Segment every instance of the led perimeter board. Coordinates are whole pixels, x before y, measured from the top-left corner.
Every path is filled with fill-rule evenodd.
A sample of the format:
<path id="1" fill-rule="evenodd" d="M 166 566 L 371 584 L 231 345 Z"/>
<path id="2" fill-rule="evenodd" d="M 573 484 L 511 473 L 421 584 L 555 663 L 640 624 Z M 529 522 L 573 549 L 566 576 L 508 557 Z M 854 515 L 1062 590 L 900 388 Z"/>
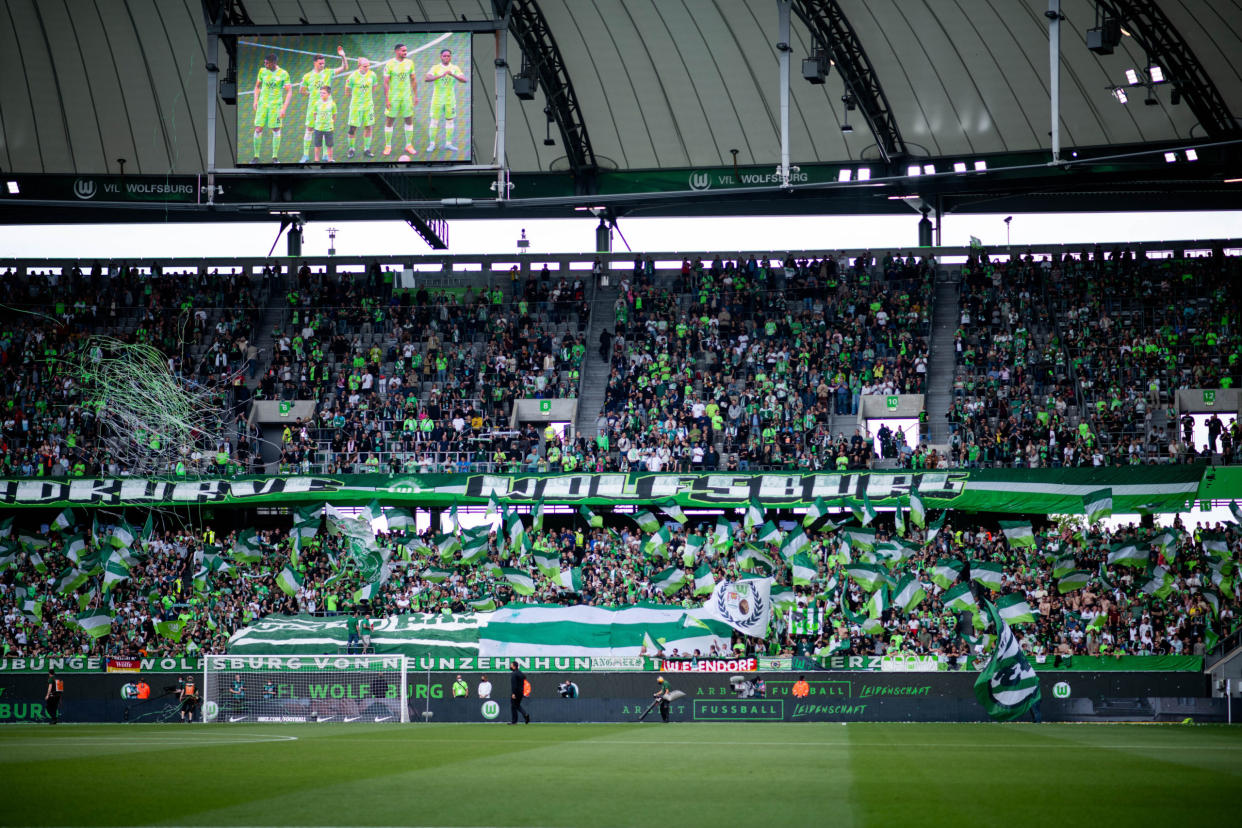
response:
<path id="1" fill-rule="evenodd" d="M 470 163 L 472 139 L 472 76 L 471 35 L 462 31 L 401 34 L 317 34 L 239 37 L 237 42 L 238 116 L 237 165 Z"/>

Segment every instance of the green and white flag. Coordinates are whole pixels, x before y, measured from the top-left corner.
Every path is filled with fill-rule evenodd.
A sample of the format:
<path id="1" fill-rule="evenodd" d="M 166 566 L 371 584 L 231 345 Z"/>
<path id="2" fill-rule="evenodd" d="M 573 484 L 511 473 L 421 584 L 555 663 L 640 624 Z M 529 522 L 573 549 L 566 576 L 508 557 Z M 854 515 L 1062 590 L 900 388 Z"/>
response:
<path id="1" fill-rule="evenodd" d="M 18 537 L 18 543 L 24 547 L 32 549 L 39 549 L 48 547 L 50 542 L 46 537 L 29 530 L 20 530 Z"/>
<path id="2" fill-rule="evenodd" d="M 1162 599 L 1167 598 L 1173 591 L 1175 579 L 1167 569 L 1161 566 L 1155 566 L 1152 571 L 1152 576 L 1141 588 L 1144 593 L 1157 596 Z"/>
<path id="3" fill-rule="evenodd" d="M 11 567 L 16 563 L 17 553 L 17 548 L 13 545 L 5 544 L 0 546 L 0 571 L 4 571 Z"/>
<path id="4" fill-rule="evenodd" d="M 716 581 L 709 563 L 704 563 L 695 570 L 693 578 L 694 594 L 695 596 L 711 594 L 714 588 Z"/>
<path id="5" fill-rule="evenodd" d="M 712 545 L 718 550 L 724 550 L 732 547 L 733 543 L 733 527 L 730 521 L 723 516 L 718 517 L 712 533 Z"/>
<path id="6" fill-rule="evenodd" d="M 1016 548 L 1024 547 L 1035 548 L 1036 542 L 1033 527 L 1029 521 L 999 521 L 1000 526 L 1010 546 Z"/>
<path id="7" fill-rule="evenodd" d="M 644 630 L 642 640 L 642 651 L 653 654 L 663 652 L 666 639 L 662 637 L 657 639 L 652 637 L 649 632 Z"/>
<path id="8" fill-rule="evenodd" d="M 406 509 L 396 508 L 389 508 L 385 513 L 388 530 L 391 533 L 401 531 L 414 531 L 416 528 L 416 522 L 412 512 Z"/>
<path id="9" fill-rule="evenodd" d="M 671 595 L 677 592 L 686 582 L 685 572 L 680 567 L 671 567 L 651 576 L 652 585 L 666 595 Z"/>
<path id="10" fill-rule="evenodd" d="M 1201 532 L 1201 543 L 1205 552 L 1220 557 L 1228 557 L 1229 551 L 1226 535 L 1222 533 L 1208 532 Z"/>
<path id="11" fill-rule="evenodd" d="M 658 518 L 650 511 L 645 510 L 635 513 L 633 518 L 641 531 L 647 534 L 652 534 L 656 532 L 661 528 L 661 524 Z"/>
<path id="12" fill-rule="evenodd" d="M 1113 514 L 1113 500 L 1111 488 L 1105 488 L 1083 495 L 1083 509 L 1086 515 L 1088 524 L 1093 525 L 1102 519 Z"/>
<path id="13" fill-rule="evenodd" d="M 452 570 L 429 566 L 419 573 L 419 577 L 432 583 L 444 583 L 453 574 Z"/>
<path id="14" fill-rule="evenodd" d="M 863 527 L 869 526 L 874 520 L 877 514 L 875 509 L 872 506 L 865 490 L 861 506 L 851 507 L 855 517 Z"/>
<path id="15" fill-rule="evenodd" d="M 706 553 L 707 557 L 714 557 L 714 551 L 708 546 L 706 538 L 700 535 L 690 534 L 685 539 L 684 548 L 685 552 L 696 559 L 700 553 Z"/>
<path id="16" fill-rule="evenodd" d="M 671 530 L 667 527 L 661 527 L 658 531 L 651 535 L 644 544 L 644 550 L 646 554 L 652 557 L 666 557 L 668 553 L 667 547 L 671 540 Z"/>
<path id="17" fill-rule="evenodd" d="M 538 571 L 548 577 L 552 577 L 560 573 L 561 567 L 561 561 L 560 556 L 555 550 L 543 549 L 537 545 L 533 550 L 534 565 Z"/>
<path id="18" fill-rule="evenodd" d="M 673 499 L 659 504 L 660 508 L 667 516 L 683 526 L 688 522 L 688 518 L 678 504 Z"/>
<path id="19" fill-rule="evenodd" d="M 77 569 L 71 568 L 64 571 L 59 580 L 57 587 L 57 592 L 61 594 L 67 594 L 76 590 L 85 584 L 89 579 L 89 573 Z"/>
<path id="20" fill-rule="evenodd" d="M 372 601 L 379 592 L 381 586 L 377 583 L 368 584 L 353 592 L 353 599 L 355 603 L 366 602 Z"/>
<path id="21" fill-rule="evenodd" d="M 149 549 L 154 533 L 154 512 L 149 512 L 142 528 L 139 534 L 139 545 L 144 551 Z"/>
<path id="22" fill-rule="evenodd" d="M 231 549 L 231 557 L 240 564 L 252 564 L 257 563 L 261 560 L 262 554 L 261 544 L 257 530 L 247 529 L 238 532 Z"/>
<path id="23" fill-rule="evenodd" d="M 779 613 L 792 612 L 796 607 L 796 595 L 793 589 L 786 586 L 773 584 L 770 589 L 770 596 L 773 611 Z"/>
<path id="24" fill-rule="evenodd" d="M 1000 591 L 1003 580 L 1003 565 L 996 563 L 973 560 L 969 562 L 972 580 L 994 591 Z"/>
<path id="25" fill-rule="evenodd" d="M 792 531 L 786 534 L 780 545 L 780 554 L 788 561 L 792 560 L 793 556 L 809 545 L 810 541 L 802 527 L 798 526 Z"/>
<path id="26" fill-rule="evenodd" d="M 1167 530 L 1152 537 L 1151 540 L 1152 548 L 1165 556 L 1167 560 L 1174 560 L 1177 546 L 1178 535 L 1172 531 Z"/>
<path id="27" fill-rule="evenodd" d="M 1009 624 L 1026 623 L 1034 623 L 1037 619 L 1036 614 L 1022 595 L 1018 594 L 1000 596 L 996 602 L 996 608 L 1001 618 Z"/>
<path id="28" fill-rule="evenodd" d="M 460 540 L 454 533 L 449 532 L 433 536 L 432 543 L 436 548 L 441 559 L 446 559 L 462 548 Z"/>
<path id="29" fill-rule="evenodd" d="M 1145 549 L 1140 550 L 1135 542 L 1128 541 L 1111 544 L 1107 560 L 1108 566 L 1128 566 L 1146 569 L 1148 565 L 1149 551 Z"/>
<path id="30" fill-rule="evenodd" d="M 1075 557 L 1071 555 L 1067 555 L 1059 558 L 1053 563 L 1052 574 L 1054 578 L 1060 578 L 1077 568 L 1077 563 Z"/>
<path id="31" fill-rule="evenodd" d="M 119 554 L 119 550 L 114 550 L 106 561 L 102 586 L 105 591 L 109 590 L 117 583 L 129 579 L 131 565 Z"/>
<path id="32" fill-rule="evenodd" d="M 490 494 L 487 507 L 485 511 L 485 516 L 489 517 L 498 514 L 503 514 L 503 508 L 499 499 L 494 491 Z"/>
<path id="33" fill-rule="evenodd" d="M 88 545 L 86 533 L 80 533 L 66 537 L 65 542 L 64 553 L 70 560 L 76 564 L 81 564 L 88 556 Z"/>
<path id="34" fill-rule="evenodd" d="M 576 593 L 582 591 L 583 583 L 581 568 L 574 567 L 560 570 L 554 580 L 555 584 L 565 590 Z"/>
<path id="35" fill-rule="evenodd" d="M 958 580 L 964 567 L 964 563 L 960 561 L 951 559 L 940 559 L 932 567 L 930 573 L 931 581 L 943 590 L 949 589 Z"/>
<path id="36" fill-rule="evenodd" d="M 913 574 L 906 574 L 894 587 L 892 598 L 893 605 L 908 613 L 914 610 L 926 597 L 926 591 L 921 580 Z"/>
<path id="37" fill-rule="evenodd" d="M 317 504 L 305 507 L 298 507 L 293 510 L 293 521 L 292 534 L 297 538 L 303 540 L 315 537 L 319 531 L 321 519 L 324 509 L 322 505 Z"/>
<path id="38" fill-rule="evenodd" d="M 1228 507 L 1235 522 L 1242 523 L 1242 507 L 1235 501 L 1230 501 Z"/>
<path id="39" fill-rule="evenodd" d="M 276 579 L 276 584 L 286 595 L 295 596 L 303 581 L 303 577 L 289 566 L 285 566 Z"/>
<path id="40" fill-rule="evenodd" d="M 909 497 L 910 517 L 913 524 L 921 528 L 926 527 L 926 509 L 922 499 L 916 490 L 912 489 Z"/>
<path id="41" fill-rule="evenodd" d="M 851 547 L 856 550 L 863 551 L 874 551 L 876 542 L 876 530 L 868 528 L 849 527 L 845 529 L 845 534 Z"/>
<path id="42" fill-rule="evenodd" d="M 781 533 L 779 527 L 773 522 L 769 521 L 760 526 L 756 534 L 757 541 L 761 543 L 779 543 L 781 540 Z"/>
<path id="43" fill-rule="evenodd" d="M 498 606 L 494 596 L 489 595 L 480 598 L 472 599 L 467 599 L 465 602 L 468 607 L 477 612 L 488 612 L 495 611 Z"/>
<path id="44" fill-rule="evenodd" d="M 815 562 L 808 554 L 801 553 L 793 555 L 790 561 L 792 573 L 792 582 L 794 586 L 811 586 L 813 582 L 818 576 L 818 570 Z"/>
<path id="45" fill-rule="evenodd" d="M 579 514 L 591 528 L 602 528 L 604 524 L 604 519 L 602 515 L 598 515 L 585 505 L 579 507 Z"/>
<path id="46" fill-rule="evenodd" d="M 49 524 L 52 531 L 62 532 L 76 524 L 72 509 L 66 508 L 56 515 Z"/>
<path id="47" fill-rule="evenodd" d="M 1092 575 L 1091 571 L 1079 569 L 1069 572 L 1058 580 L 1057 587 L 1060 594 L 1065 594 L 1085 587 L 1088 583 Z"/>
<path id="48" fill-rule="evenodd" d="M 850 578 L 867 592 L 872 592 L 885 582 L 887 578 L 887 574 L 881 566 L 863 563 L 855 563 L 845 566 L 845 572 Z"/>
<path id="49" fill-rule="evenodd" d="M 757 565 L 762 566 L 768 574 L 774 573 L 777 568 L 776 562 L 757 546 L 750 544 L 745 544 L 735 554 L 735 558 L 742 571 L 753 571 Z"/>
<path id="50" fill-rule="evenodd" d="M 512 512 L 506 515 L 504 519 L 506 534 L 511 545 L 516 546 L 521 543 L 525 530 L 521 517 L 517 512 Z"/>
<path id="51" fill-rule="evenodd" d="M 23 615 L 32 620 L 42 623 L 42 616 L 43 602 L 33 597 L 29 597 L 24 599 L 21 605 L 21 611 Z"/>
<path id="52" fill-rule="evenodd" d="M 154 631 L 159 635 L 175 642 L 180 643 L 181 639 L 186 623 L 183 619 L 173 619 L 153 622 Z"/>
<path id="53" fill-rule="evenodd" d="M 127 548 L 132 546 L 135 542 L 136 534 L 131 526 L 123 520 L 111 528 L 109 541 L 114 548 Z"/>
<path id="54" fill-rule="evenodd" d="M 869 616 L 873 618 L 880 618 L 886 610 L 890 609 L 892 605 L 888 587 L 882 586 L 871 595 L 866 605 L 866 609 Z"/>
<path id="55" fill-rule="evenodd" d="M 462 566 L 474 566 L 487 557 L 490 545 L 488 535 L 470 535 L 461 546 L 459 561 Z"/>
<path id="56" fill-rule="evenodd" d="M 906 535 L 906 522 L 900 501 L 895 508 L 894 517 L 894 532 L 899 537 Z"/>
<path id="57" fill-rule="evenodd" d="M 534 532 L 540 532 L 543 528 L 545 508 L 543 499 L 541 497 L 533 506 L 531 512 L 532 519 L 531 530 Z"/>
<path id="58" fill-rule="evenodd" d="M 509 584 L 515 593 L 524 596 L 529 596 L 535 594 L 535 587 L 534 580 L 528 572 L 522 569 L 509 567 L 501 567 L 502 576 Z"/>
<path id="59" fill-rule="evenodd" d="M 927 529 L 925 542 L 929 544 L 933 542 L 943 528 L 947 518 L 948 510 L 943 510 L 938 517 L 929 524 Z"/>
<path id="60" fill-rule="evenodd" d="M 816 497 L 811 506 L 807 511 L 803 519 L 803 526 L 807 528 L 811 527 L 816 521 L 827 516 L 829 509 L 822 497 Z"/>
<path id="61" fill-rule="evenodd" d="M 1208 591 L 1204 591 L 1202 595 L 1211 608 L 1214 616 L 1218 619 L 1220 616 L 1220 597 L 1215 593 Z"/>
<path id="62" fill-rule="evenodd" d="M 36 550 L 30 550 L 28 553 L 28 559 L 37 571 L 42 574 L 46 574 L 47 570 L 47 566 L 42 557 Z"/>
<path id="63" fill-rule="evenodd" d="M 743 529 L 747 531 L 764 523 L 764 508 L 762 503 L 756 498 L 752 497 L 750 500 L 744 516 Z"/>
<path id="64" fill-rule="evenodd" d="M 956 612 L 963 611 L 977 612 L 979 608 L 976 599 L 971 591 L 969 583 L 962 583 L 945 591 L 941 597 L 942 603 L 948 610 Z"/>
<path id="65" fill-rule="evenodd" d="M 94 609 L 78 613 L 74 619 L 74 623 L 87 633 L 91 637 L 97 639 L 109 635 L 112 627 L 112 618 L 108 611 L 103 609 Z"/>
<path id="66" fill-rule="evenodd" d="M 1019 642 L 1006 622 L 992 605 L 988 603 L 987 612 L 997 632 L 996 648 L 988 659 L 975 682 L 974 686 L 976 697 L 992 719 L 999 721 L 1012 721 L 1026 715 L 1041 699 L 1038 677 L 1023 654 Z"/>

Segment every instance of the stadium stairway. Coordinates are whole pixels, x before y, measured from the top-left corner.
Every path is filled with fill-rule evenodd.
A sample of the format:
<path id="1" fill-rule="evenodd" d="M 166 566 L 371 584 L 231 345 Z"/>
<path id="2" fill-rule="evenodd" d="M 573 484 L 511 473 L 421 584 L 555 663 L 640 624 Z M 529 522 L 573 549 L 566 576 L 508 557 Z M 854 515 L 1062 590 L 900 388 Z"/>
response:
<path id="1" fill-rule="evenodd" d="M 955 365 L 954 334 L 960 318 L 960 282 L 957 276 L 941 271 L 936 281 L 929 356 L 925 406 L 929 427 L 928 444 L 944 452 L 948 446 L 950 435 L 946 418 L 951 406 Z"/>
<path id="2" fill-rule="evenodd" d="M 581 387 L 575 425 L 576 435 L 592 440 L 598 435 L 598 420 L 607 389 L 610 363 L 601 358 L 599 352 L 599 336 L 605 329 L 614 332 L 614 306 L 620 294 L 620 286 L 596 287 L 592 300 L 591 320 L 587 330 L 586 353 L 583 361 Z"/>

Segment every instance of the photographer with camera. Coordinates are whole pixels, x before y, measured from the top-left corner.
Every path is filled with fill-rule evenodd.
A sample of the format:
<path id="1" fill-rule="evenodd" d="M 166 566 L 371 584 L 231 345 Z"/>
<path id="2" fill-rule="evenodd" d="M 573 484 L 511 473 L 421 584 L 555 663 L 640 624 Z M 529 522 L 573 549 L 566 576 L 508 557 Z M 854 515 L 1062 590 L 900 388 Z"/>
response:
<path id="1" fill-rule="evenodd" d="M 562 698 L 577 698 L 579 695 L 579 687 L 575 682 L 567 680 L 558 685 L 558 695 Z"/>

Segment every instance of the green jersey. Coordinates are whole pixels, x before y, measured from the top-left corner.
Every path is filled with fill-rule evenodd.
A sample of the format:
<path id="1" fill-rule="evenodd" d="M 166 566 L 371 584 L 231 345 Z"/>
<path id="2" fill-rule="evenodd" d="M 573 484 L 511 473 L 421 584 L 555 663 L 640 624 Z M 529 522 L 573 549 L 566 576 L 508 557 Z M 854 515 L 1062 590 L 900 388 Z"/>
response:
<path id="1" fill-rule="evenodd" d="M 385 76 L 389 83 L 388 91 L 389 99 L 393 102 L 410 100 L 412 96 L 412 85 L 411 80 L 415 69 L 414 62 L 408 58 L 404 61 L 390 60 L 385 66 Z"/>
<path id="2" fill-rule="evenodd" d="M 308 119 L 315 130 L 323 132 L 332 132 L 335 128 L 335 120 L 337 112 L 337 104 L 330 96 L 328 99 L 316 98 L 308 112 Z"/>
<path id="3" fill-rule="evenodd" d="M 309 95 L 307 107 L 307 122 L 311 123 L 312 113 L 320 99 L 319 93 L 321 88 L 329 85 L 334 73 L 332 69 L 324 68 L 323 70 L 306 72 L 302 77 L 301 84 L 303 91 Z"/>
<path id="4" fill-rule="evenodd" d="M 374 91 L 377 79 L 377 73 L 372 70 L 365 73 L 357 72 L 349 76 L 346 85 L 349 97 L 349 104 L 348 114 L 351 125 L 369 125 L 369 122 L 362 121 L 368 114 L 373 115 L 374 111 Z"/>
<path id="5" fill-rule="evenodd" d="M 436 64 L 427 73 L 434 76 L 432 98 L 433 102 L 454 98 L 455 91 L 454 86 L 458 82 L 454 76 L 463 75 L 459 66 L 451 64 Z"/>
<path id="6" fill-rule="evenodd" d="M 279 106 L 283 103 L 284 89 L 291 83 L 288 71 L 279 67 L 275 70 L 270 70 L 263 66 L 258 72 L 259 100 L 259 107 Z"/>

